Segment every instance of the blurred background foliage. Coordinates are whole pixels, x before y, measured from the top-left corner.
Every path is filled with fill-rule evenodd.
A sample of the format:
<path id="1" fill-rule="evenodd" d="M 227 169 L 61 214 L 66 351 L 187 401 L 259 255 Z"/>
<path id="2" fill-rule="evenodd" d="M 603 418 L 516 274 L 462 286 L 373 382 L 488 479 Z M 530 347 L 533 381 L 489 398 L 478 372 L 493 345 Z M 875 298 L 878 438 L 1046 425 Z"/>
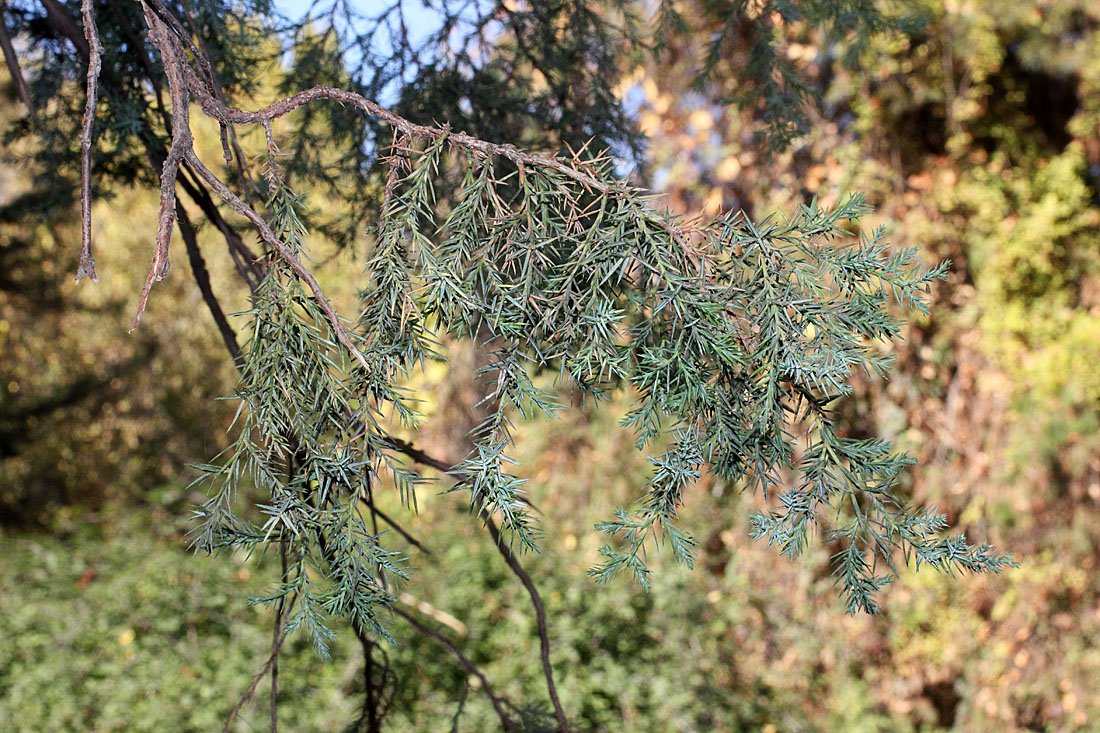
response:
<path id="1" fill-rule="evenodd" d="M 923 0 L 905 5 L 917 22 L 854 47 L 771 16 L 779 51 L 822 96 L 805 133 L 783 152 L 766 152 L 756 134 L 770 125 L 767 107 L 718 104 L 742 94 L 743 46 L 734 45 L 701 81 L 697 74 L 720 22 L 707 0 L 676 3 L 694 30 L 670 38 L 659 63 L 629 61 L 617 89 L 638 120 L 655 186 L 683 213 L 743 208 L 755 217 L 862 189 L 898 245 L 921 244 L 927 260 L 952 259 L 951 276 L 934 291 L 932 314 L 911 320 L 890 382 L 864 378 L 844 407 L 852 435 L 882 435 L 920 460 L 907 477 L 917 501 L 939 505 L 962 530 L 1014 553 L 1022 567 L 995 578 L 953 579 L 909 572 L 884 595 L 882 616 L 847 618 L 831 584 L 826 546 L 790 562 L 748 539 L 746 516 L 754 501 L 705 478 L 691 491 L 683 519 L 703 545 L 695 573 L 666 567 L 648 595 L 625 583 L 596 588 L 586 576 L 600 539 L 590 527 L 643 486 L 646 464 L 618 423 L 624 404 L 567 410 L 561 421 L 520 426 L 517 455 L 548 534 L 541 553 L 525 560 L 547 600 L 561 697 L 581 730 L 852 731 L 1100 730 L 1100 580 L 1100 46 L 1100 8 L 1090 0 L 1005 3 L 1000 0 Z M 23 140 L 6 145 L 0 175 L 0 714 L 11 730 L 209 730 L 219 726 L 267 655 L 271 617 L 240 600 L 271 582 L 277 571 L 271 560 L 194 558 L 186 551 L 189 508 L 200 500 L 184 464 L 213 455 L 223 444 L 234 406 L 213 398 L 231 393 L 235 374 L 186 271 L 186 257 L 155 291 L 143 327 L 127 335 L 156 215 L 155 193 L 117 186 L 96 204 L 100 285 L 73 284 L 80 224 L 73 203 L 39 197 Z M 432 555 L 405 546 L 418 570 L 401 600 L 458 641 L 504 695 L 531 703 L 530 718 L 546 717 L 532 612 L 484 533 L 453 497 L 421 492 L 419 517 L 404 516 L 395 496 L 380 505 L 420 536 Z M 403 644 L 388 651 L 399 680 L 392 730 L 490 730 L 496 721 L 483 695 L 443 648 L 394 621 Z M 362 690 L 360 653 L 351 634 L 342 634 L 332 663 L 319 662 L 304 639 L 291 640 L 281 675 L 280 714 L 290 730 L 332 730 L 352 719 Z M 457 459 L 470 398 L 440 363 L 423 373 L 435 427 L 417 439 L 434 452 Z M 356 253 L 318 242 L 315 256 L 336 299 L 353 295 Z M 231 261 L 212 245 L 206 262 L 227 312 L 245 309 L 245 288 L 234 284 Z M 7 126 L 22 113 L 6 75 L 0 112 Z M 310 204 L 330 222 L 339 220 L 339 202 L 319 195 Z M 237 730 L 265 726 L 263 705 L 248 708 Z M 456 353 L 451 369 L 470 369 L 471 354 Z M 216 130 L 199 145 L 216 160 Z M 272 67 L 269 90 L 286 83 Z"/>

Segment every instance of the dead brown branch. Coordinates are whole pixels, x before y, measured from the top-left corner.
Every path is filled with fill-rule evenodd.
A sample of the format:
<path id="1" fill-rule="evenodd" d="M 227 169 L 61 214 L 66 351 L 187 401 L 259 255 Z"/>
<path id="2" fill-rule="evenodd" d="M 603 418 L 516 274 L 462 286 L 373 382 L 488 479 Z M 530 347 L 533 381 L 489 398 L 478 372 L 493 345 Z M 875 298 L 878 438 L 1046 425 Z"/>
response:
<path id="1" fill-rule="evenodd" d="M 136 328 L 140 324 L 153 282 L 162 280 L 166 276 L 170 266 L 169 247 L 176 216 L 175 186 L 180 164 L 185 154 L 192 149 L 193 142 L 190 127 L 189 110 L 190 94 L 181 69 L 186 65 L 183 49 L 176 35 L 171 32 L 158 15 L 154 14 L 148 5 L 143 0 L 142 4 L 150 33 L 150 38 L 160 51 L 172 101 L 172 138 L 170 147 L 161 172 L 161 189 L 159 218 L 154 254 L 131 329 Z"/>
<path id="2" fill-rule="evenodd" d="M 82 0 L 82 10 L 85 39 L 88 50 L 88 63 L 86 89 L 86 103 L 80 140 L 82 155 L 82 183 L 81 196 L 82 218 L 82 241 L 80 258 L 76 278 L 78 282 L 87 275 L 94 282 L 98 282 L 91 247 L 91 158 L 92 136 L 98 93 L 98 86 L 103 49 L 95 22 L 91 0 Z M 60 13 L 60 17 L 68 20 L 67 15 L 59 11 L 54 11 Z M 47 1 L 46 7 L 49 13 L 52 4 Z"/>

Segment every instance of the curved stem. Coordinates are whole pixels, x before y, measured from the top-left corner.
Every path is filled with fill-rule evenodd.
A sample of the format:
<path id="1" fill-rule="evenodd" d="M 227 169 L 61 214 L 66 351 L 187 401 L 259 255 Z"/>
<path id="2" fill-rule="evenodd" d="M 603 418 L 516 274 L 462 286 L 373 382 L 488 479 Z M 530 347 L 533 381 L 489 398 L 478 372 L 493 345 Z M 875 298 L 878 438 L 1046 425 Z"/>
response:
<path id="1" fill-rule="evenodd" d="M 483 508 L 480 513 L 484 519 L 498 550 L 512 571 L 521 581 L 529 595 L 536 614 L 537 628 L 540 641 L 540 653 L 542 666 L 549 696 L 553 705 L 560 733 L 568 733 L 569 725 L 557 693 L 550 657 L 550 645 L 545 608 L 540 595 L 532 579 L 519 562 L 515 554 L 508 545 L 504 543 L 499 528 Z"/>
<path id="2" fill-rule="evenodd" d="M 511 720 L 503 707 L 504 702 L 503 698 L 497 696 L 484 673 L 467 657 L 459 646 L 452 640 L 422 623 L 409 613 L 399 608 L 393 607 L 392 612 L 405 620 L 420 632 L 440 642 L 454 653 L 463 669 L 469 674 L 476 676 L 481 683 L 489 699 L 501 722 L 503 730 L 509 732 L 515 730 Z"/>
<path id="3" fill-rule="evenodd" d="M 541 662 L 549 696 L 553 705 L 560 732 L 565 733 L 569 730 L 568 722 L 558 696 L 550 658 L 550 646 L 548 628 L 544 604 L 531 576 L 527 573 L 510 547 L 504 543 L 499 528 L 483 507 L 479 513 L 484 520 L 498 550 L 511 570 L 521 581 L 529 595 L 536 614 L 537 629 L 540 641 Z M 452 466 L 397 438 L 389 437 L 386 442 L 394 449 L 420 463 L 444 472 L 450 472 Z"/>

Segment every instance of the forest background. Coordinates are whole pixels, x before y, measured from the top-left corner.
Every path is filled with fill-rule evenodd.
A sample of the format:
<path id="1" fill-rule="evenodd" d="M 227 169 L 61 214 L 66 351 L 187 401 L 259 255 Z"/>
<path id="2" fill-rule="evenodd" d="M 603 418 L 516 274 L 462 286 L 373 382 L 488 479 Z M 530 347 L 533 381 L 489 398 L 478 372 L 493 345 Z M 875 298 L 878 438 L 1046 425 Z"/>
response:
<path id="1" fill-rule="evenodd" d="M 998 576 L 957 578 L 908 571 L 884 593 L 880 616 L 846 616 L 828 571 L 828 548 L 816 546 L 794 562 L 749 539 L 747 515 L 756 502 L 703 477 L 691 491 L 683 514 L 702 544 L 695 572 L 663 568 L 649 594 L 627 583 L 596 587 L 588 576 L 602 538 L 591 526 L 632 499 L 648 468 L 614 410 L 569 410 L 560 421 L 519 426 L 518 456 L 547 533 L 542 552 L 526 560 L 550 608 L 554 663 L 563 703 L 584 730 L 1100 730 L 1100 579 L 1100 29 L 1100 10 L 1089 0 L 1019 3 L 922 0 L 926 21 L 918 31 L 875 34 L 853 64 L 843 63 L 818 33 L 780 23 L 785 57 L 815 84 L 822 100 L 790 147 L 770 153 L 760 144 L 753 115 L 690 90 L 703 43 L 684 38 L 661 63 L 624 65 L 618 85 L 648 146 L 649 176 L 675 212 L 745 210 L 757 218 L 813 199 L 829 206 L 847 191 L 863 190 L 896 245 L 921 245 L 925 261 L 952 260 L 948 280 L 934 287 L 931 315 L 910 318 L 890 381 L 863 378 L 843 407 L 851 435 L 885 436 L 918 458 L 905 479 L 916 503 L 939 506 L 960 529 L 1014 554 L 1021 567 Z M 172 276 L 159 285 L 141 329 L 127 333 L 157 208 L 156 193 L 115 186 L 95 203 L 100 284 L 73 283 L 80 209 L 37 198 L 24 140 L 7 138 L 0 176 L 0 720 L 11 730 L 208 730 L 219 727 L 267 654 L 271 614 L 242 600 L 271 583 L 273 564 L 196 557 L 187 550 L 191 508 L 204 496 L 186 465 L 214 455 L 227 441 L 235 374 L 180 256 Z M 533 616 L 486 536 L 450 497 L 422 494 L 416 533 L 447 565 L 423 562 L 402 600 L 454 635 L 503 694 L 535 704 L 542 698 Z M 412 633 L 388 652 L 397 680 L 392 730 L 491 730 L 492 710 L 447 650 Z M 358 644 L 346 631 L 325 663 L 303 638 L 284 647 L 280 716 L 288 730 L 333 730 L 353 719 L 363 692 Z M 354 296 L 355 246 L 338 251 L 317 237 L 314 254 L 337 301 Z M 438 416 L 470 404 L 445 366 L 435 364 L 422 375 Z M 229 313 L 247 309 L 247 291 L 233 285 L 231 259 L 209 254 L 207 263 Z M 3 76 L 0 114 L 6 128 L 25 115 L 10 75 Z M 417 438 L 441 455 L 456 455 L 465 431 L 443 430 Z M 219 157 L 216 127 L 196 143 L 207 160 Z M 237 729 L 263 728 L 263 707 L 246 709 Z M 736 70 L 717 68 L 712 83 L 737 92 Z M 271 64 L 267 89 L 277 87 L 284 68 Z M 697 12 L 706 38 L 706 3 L 686 3 Z"/>

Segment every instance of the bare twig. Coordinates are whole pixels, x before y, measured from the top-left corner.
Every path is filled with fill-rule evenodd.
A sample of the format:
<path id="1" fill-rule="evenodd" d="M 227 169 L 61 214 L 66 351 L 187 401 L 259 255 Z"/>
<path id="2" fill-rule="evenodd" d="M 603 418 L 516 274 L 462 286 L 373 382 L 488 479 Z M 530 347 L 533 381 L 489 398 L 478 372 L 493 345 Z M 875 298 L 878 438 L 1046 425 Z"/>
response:
<path id="1" fill-rule="evenodd" d="M 393 607 L 392 612 L 404 619 L 418 631 L 438 641 L 448 648 L 457 658 L 460 664 L 467 673 L 476 676 L 481 683 L 501 723 L 503 730 L 508 731 L 516 730 L 511 719 L 504 709 L 505 700 L 497 696 L 484 673 L 467 657 L 457 643 L 426 625 L 422 623 L 411 614 L 398 607 Z"/>
<path id="2" fill-rule="evenodd" d="M 498 156 L 506 158 L 519 165 L 551 169 L 585 186 L 605 194 L 616 195 L 628 193 L 630 189 L 622 184 L 612 184 L 600 180 L 584 168 L 584 162 L 578 159 L 568 162 L 559 157 L 539 156 L 528 153 L 512 145 L 489 142 L 462 132 L 454 132 L 447 126 L 429 126 L 416 124 L 356 93 L 324 85 L 318 85 L 275 102 L 259 110 L 247 111 L 230 108 L 222 104 L 204 89 L 194 72 L 190 70 L 189 78 L 196 101 L 207 115 L 216 120 L 240 124 L 262 124 L 283 117 L 300 107 L 321 99 L 330 99 L 359 108 L 369 115 L 381 120 L 408 137 L 435 140 L 445 136 L 450 143 L 485 156 Z"/>
<path id="3" fill-rule="evenodd" d="M 223 727 L 223 733 L 229 733 L 231 724 L 242 708 L 253 696 L 259 684 L 276 663 L 279 652 L 289 633 L 288 629 L 283 631 L 277 641 L 270 656 L 262 669 L 255 677 L 252 682 L 229 715 Z M 286 610 L 287 615 L 292 611 L 298 596 L 294 595 Z"/>
<path id="4" fill-rule="evenodd" d="M 244 242 L 240 235 L 221 214 L 214 200 L 204 186 L 196 179 L 192 182 L 193 172 L 185 163 L 185 172 L 178 179 L 183 188 L 204 214 L 222 234 L 227 244 L 227 248 L 238 272 L 251 291 L 255 291 L 264 275 L 264 269 L 259 258 Z"/>
<path id="5" fill-rule="evenodd" d="M 423 451 L 416 448 L 412 445 L 398 438 L 387 436 L 384 443 L 389 447 L 408 456 L 417 462 L 436 469 L 445 474 L 453 470 L 454 465 L 433 457 Z"/>
<path id="6" fill-rule="evenodd" d="M 6 1 L 0 0 L 0 45 L 13 82 L 20 100 L 24 103 L 31 118 L 35 118 L 35 111 L 29 89 L 23 74 L 9 34 L 7 29 L 5 15 Z"/>
<path id="7" fill-rule="evenodd" d="M 244 361 L 235 333 L 213 291 L 208 270 L 199 248 L 195 230 L 183 206 L 177 201 L 177 222 L 183 238 L 194 278 L 202 296 L 215 322 L 226 348 L 238 369 L 243 371 Z"/>
<path id="8" fill-rule="evenodd" d="M 88 50 L 88 64 L 86 82 L 86 103 L 81 134 L 82 168 L 81 208 L 82 212 L 82 242 L 80 258 L 76 278 L 78 282 L 87 275 L 94 282 L 98 282 L 91 247 L 91 156 L 92 136 L 98 93 L 98 83 L 102 65 L 101 61 L 103 49 L 95 22 L 92 0 L 82 0 L 82 11 L 85 39 Z M 68 20 L 67 15 L 60 11 L 59 17 Z M 46 6 L 49 13 L 51 6 L 48 2 Z"/>
<path id="9" fill-rule="evenodd" d="M 386 446 L 403 454 L 422 464 L 436 469 L 445 474 L 449 474 L 454 468 L 454 464 L 449 464 L 428 454 L 405 441 L 386 434 L 383 440 Z M 519 500 L 540 514 L 541 510 L 525 496 L 518 496 Z"/>
<path id="10" fill-rule="evenodd" d="M 249 206 L 253 206 L 253 191 L 257 188 L 248 169 L 243 151 L 240 146 L 236 133 L 235 127 L 231 124 L 221 126 L 222 143 L 226 164 L 231 165 L 235 161 L 237 170 L 244 185 L 245 199 Z M 184 17 L 194 36 L 204 59 L 208 60 L 210 56 L 208 48 L 190 11 L 190 3 L 185 0 L 181 0 L 180 6 L 183 12 Z M 225 100 L 224 92 L 220 80 L 210 64 L 206 64 L 205 69 L 208 74 L 208 80 L 215 97 L 224 104 Z"/>
<path id="11" fill-rule="evenodd" d="M 161 186 L 160 209 L 154 254 L 142 292 L 137 313 L 131 327 L 131 331 L 140 324 L 153 282 L 161 280 L 166 276 L 170 266 L 168 253 L 171 235 L 175 223 L 176 211 L 175 189 L 179 166 L 185 154 L 192 149 L 192 134 L 190 129 L 189 112 L 190 95 L 181 69 L 187 64 L 179 40 L 143 0 L 142 4 L 150 31 L 150 37 L 160 51 L 172 101 L 172 142 L 161 171 Z"/>
<path id="12" fill-rule="evenodd" d="M 567 733 L 570 728 L 557 692 L 550 657 L 550 647 L 545 608 L 540 595 L 530 575 L 526 572 L 509 546 L 504 542 L 500 531 L 483 506 L 480 511 L 498 550 L 511 570 L 521 581 L 529 595 L 536 614 L 536 621 L 540 644 L 541 660 L 548 693 L 555 711 L 559 733 Z"/>
<path id="13" fill-rule="evenodd" d="M 278 654 L 284 614 L 285 596 L 281 596 L 277 604 L 272 636 L 272 656 L 270 701 L 271 733 L 277 733 L 278 660 Z M 280 556 L 280 582 L 285 586 L 288 577 L 287 542 L 280 542 L 279 552 Z"/>
<path id="14" fill-rule="evenodd" d="M 427 555 L 433 554 L 431 550 L 425 546 L 417 539 L 403 528 L 393 519 L 375 506 L 371 501 L 371 512 L 381 519 L 399 534 L 408 542 L 422 552 Z"/>
<path id="15" fill-rule="evenodd" d="M 373 652 L 375 644 L 366 634 L 360 634 L 359 638 L 364 657 L 363 671 L 364 687 L 364 700 L 360 715 L 355 724 L 355 731 L 366 733 L 380 733 L 380 725 L 378 705 L 376 701 L 376 695 L 379 691 L 375 689 L 373 674 Z"/>
<path id="16" fill-rule="evenodd" d="M 451 614 L 437 608 L 426 601 L 419 599 L 407 592 L 401 592 L 398 596 L 398 600 L 407 606 L 414 608 L 424 615 L 451 629 L 461 636 L 467 636 L 470 630 L 463 622 Z"/>
<path id="17" fill-rule="evenodd" d="M 521 581 L 529 595 L 536 614 L 536 624 L 540 642 L 541 659 L 545 680 L 561 733 L 566 733 L 569 729 L 569 725 L 557 693 L 550 657 L 550 643 L 545 608 L 540 595 L 531 577 L 522 566 L 513 551 L 504 541 L 499 529 L 485 508 L 481 507 L 479 514 L 485 522 L 498 550 L 511 570 Z M 453 466 L 424 452 L 397 438 L 388 437 L 386 442 L 391 447 L 418 462 L 446 473 L 452 470 Z"/>
<path id="18" fill-rule="evenodd" d="M 592 173 L 590 165 L 578 155 L 567 161 L 559 156 L 541 156 L 528 153 L 512 145 L 489 142 L 462 132 L 452 131 L 448 125 L 430 126 L 416 124 L 356 93 L 324 85 L 319 85 L 277 101 L 259 110 L 247 111 L 230 108 L 209 92 L 191 68 L 187 67 L 184 71 L 188 78 L 195 100 L 208 116 L 224 124 L 268 124 L 311 102 L 322 99 L 330 99 L 359 108 L 369 115 L 385 122 L 406 137 L 433 140 L 446 137 L 449 143 L 486 157 L 493 156 L 504 157 L 517 165 L 550 169 L 591 189 L 610 196 L 629 196 L 637 192 L 624 184 L 602 181 Z M 654 217 L 655 224 L 666 231 L 676 242 L 684 244 L 690 239 L 684 229 L 661 217 Z"/>

